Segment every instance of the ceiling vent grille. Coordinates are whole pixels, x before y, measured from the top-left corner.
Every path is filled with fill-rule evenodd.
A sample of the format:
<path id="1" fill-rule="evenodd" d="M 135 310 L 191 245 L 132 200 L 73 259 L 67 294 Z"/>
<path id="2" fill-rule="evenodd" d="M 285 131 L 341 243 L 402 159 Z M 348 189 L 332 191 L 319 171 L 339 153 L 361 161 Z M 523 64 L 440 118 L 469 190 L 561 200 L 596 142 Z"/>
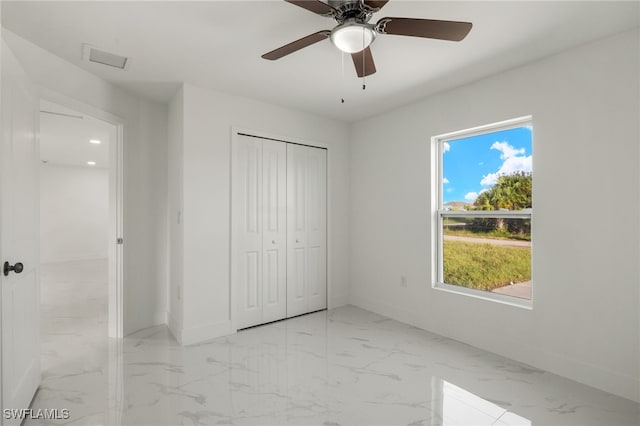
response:
<path id="1" fill-rule="evenodd" d="M 87 61 L 120 69 L 126 69 L 129 63 L 129 58 L 102 50 L 86 44 L 83 47 L 83 59 Z"/>

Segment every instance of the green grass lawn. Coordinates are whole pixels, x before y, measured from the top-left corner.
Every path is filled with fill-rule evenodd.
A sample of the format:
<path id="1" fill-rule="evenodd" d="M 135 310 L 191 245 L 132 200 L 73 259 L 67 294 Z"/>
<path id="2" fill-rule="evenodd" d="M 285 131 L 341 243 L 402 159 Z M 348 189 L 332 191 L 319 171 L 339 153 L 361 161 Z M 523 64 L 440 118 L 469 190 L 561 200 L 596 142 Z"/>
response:
<path id="1" fill-rule="evenodd" d="M 444 241 L 444 279 L 445 283 L 460 285 L 465 287 L 489 291 L 508 284 L 529 281 L 531 277 L 531 249 L 527 248 L 503 246 L 488 244 L 457 241 Z"/>

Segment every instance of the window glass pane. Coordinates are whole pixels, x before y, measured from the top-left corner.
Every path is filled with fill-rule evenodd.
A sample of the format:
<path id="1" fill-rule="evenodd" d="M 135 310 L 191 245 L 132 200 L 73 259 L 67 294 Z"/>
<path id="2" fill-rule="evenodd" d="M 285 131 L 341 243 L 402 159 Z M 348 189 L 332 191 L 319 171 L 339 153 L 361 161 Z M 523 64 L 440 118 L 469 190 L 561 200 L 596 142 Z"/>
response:
<path id="1" fill-rule="evenodd" d="M 507 218 L 448 217 L 444 216 L 443 221 L 443 279 L 445 283 L 527 299 L 531 299 L 531 219 Z"/>
<path id="2" fill-rule="evenodd" d="M 500 209 L 517 210 L 532 208 L 532 133 L 530 125 L 443 142 L 442 153 L 443 186 L 442 190 L 443 210 L 496 210 Z"/>

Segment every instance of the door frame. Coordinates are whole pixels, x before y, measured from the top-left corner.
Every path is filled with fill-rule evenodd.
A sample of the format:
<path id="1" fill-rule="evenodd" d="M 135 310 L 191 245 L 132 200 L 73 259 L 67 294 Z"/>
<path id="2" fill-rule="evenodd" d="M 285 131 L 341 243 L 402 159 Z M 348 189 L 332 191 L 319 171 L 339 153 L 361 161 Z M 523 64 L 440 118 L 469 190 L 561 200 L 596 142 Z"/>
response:
<path id="1" fill-rule="evenodd" d="M 234 213 L 234 173 L 237 168 L 236 161 L 236 149 L 238 137 L 244 135 L 287 143 L 325 149 L 327 153 L 326 172 L 326 199 L 326 266 L 327 278 L 326 282 L 327 288 L 326 296 L 327 300 L 327 309 L 332 309 L 332 291 L 333 287 L 332 276 L 331 247 L 332 221 L 330 213 L 332 205 L 332 191 L 330 185 L 331 150 L 329 145 L 325 143 L 249 129 L 232 125 L 230 143 L 230 154 L 229 218 L 229 248 L 230 252 L 229 261 L 229 319 L 231 326 L 230 333 L 237 333 L 237 310 L 235 305 L 238 295 L 234 284 L 235 256 L 235 250 L 237 246 L 237 240 L 234 230 L 235 223 L 233 219 Z"/>
<path id="2" fill-rule="evenodd" d="M 113 262 L 109 262 L 110 279 L 108 283 L 108 337 L 120 339 L 124 337 L 124 270 L 123 266 L 124 252 L 124 244 L 116 242 L 124 239 L 123 191 L 124 185 L 124 157 L 123 146 L 126 121 L 120 117 L 46 88 L 38 87 L 38 100 L 46 100 L 71 109 L 109 123 L 116 127 L 115 155 L 110 159 L 109 170 L 109 193 L 111 197 L 113 183 L 115 194 L 115 218 L 111 219 L 111 211 L 109 215 L 109 253 L 111 253 L 112 245 L 115 245 Z"/>

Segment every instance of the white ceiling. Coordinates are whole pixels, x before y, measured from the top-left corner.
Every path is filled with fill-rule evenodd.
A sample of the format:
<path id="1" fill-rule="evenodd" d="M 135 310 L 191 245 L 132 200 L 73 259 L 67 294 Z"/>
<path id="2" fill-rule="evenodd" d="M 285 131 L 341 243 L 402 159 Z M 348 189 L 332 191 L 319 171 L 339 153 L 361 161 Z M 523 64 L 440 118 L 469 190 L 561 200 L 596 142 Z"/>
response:
<path id="1" fill-rule="evenodd" d="M 156 100 L 167 102 L 181 82 L 232 93 L 347 121 L 352 121 L 383 112 L 395 106 L 517 66 L 593 40 L 640 26 L 640 2 L 538 1 L 460 2 L 406 1 L 392 0 L 371 21 L 387 16 L 470 21 L 474 25 L 468 37 L 460 43 L 385 35 L 378 36 L 372 46 L 378 72 L 367 78 L 367 88 L 364 92 L 349 57 L 345 58 L 345 74 L 341 70 L 341 55 L 329 41 L 324 41 L 274 62 L 263 60 L 261 54 L 308 34 L 333 27 L 335 22 L 280 0 L 262 1 L 235 1 L 166 2 L 108 2 L 2 1 L 2 23 L 6 28 L 63 58 L 110 81 Z M 123 71 L 81 61 L 82 42 L 131 58 L 130 68 Z"/>
<path id="2" fill-rule="evenodd" d="M 109 164 L 109 151 L 110 143 L 114 140 L 116 129 L 113 125 L 64 107 L 42 100 L 40 107 L 40 148 L 41 160 L 47 164 L 66 165 L 84 167 L 107 168 Z M 99 145 L 89 143 L 92 138 L 102 141 Z M 96 161 L 96 166 L 88 166 L 87 161 Z"/>

